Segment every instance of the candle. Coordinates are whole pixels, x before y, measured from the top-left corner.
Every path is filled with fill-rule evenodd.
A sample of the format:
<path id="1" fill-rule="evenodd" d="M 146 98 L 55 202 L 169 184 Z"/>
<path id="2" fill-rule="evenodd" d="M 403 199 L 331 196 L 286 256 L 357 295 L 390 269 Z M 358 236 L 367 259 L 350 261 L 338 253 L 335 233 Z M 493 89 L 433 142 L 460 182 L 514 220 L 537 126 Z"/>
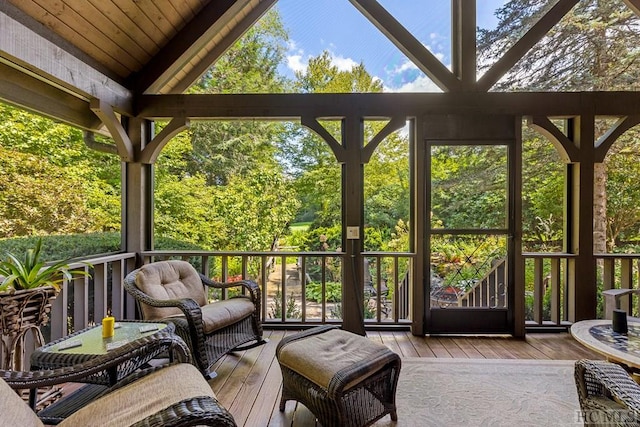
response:
<path id="1" fill-rule="evenodd" d="M 114 328 L 115 322 L 115 318 L 111 316 L 107 316 L 109 317 L 105 317 L 102 321 L 102 337 L 105 338 L 109 338 L 114 336 L 115 329 Z"/>

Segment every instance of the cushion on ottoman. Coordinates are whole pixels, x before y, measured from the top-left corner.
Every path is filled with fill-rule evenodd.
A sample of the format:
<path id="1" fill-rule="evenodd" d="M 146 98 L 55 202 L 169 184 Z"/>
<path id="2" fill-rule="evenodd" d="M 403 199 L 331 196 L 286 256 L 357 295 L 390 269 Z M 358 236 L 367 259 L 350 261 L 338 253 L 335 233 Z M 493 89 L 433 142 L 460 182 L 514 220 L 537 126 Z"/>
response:
<path id="1" fill-rule="evenodd" d="M 355 334 L 338 329 L 331 329 L 324 333 L 312 336 L 308 338 L 289 342 L 281 347 L 279 360 L 280 364 L 300 374 L 321 387 L 328 389 L 330 382 L 336 373 L 343 369 L 351 367 L 355 364 L 368 360 L 375 361 L 378 354 L 389 352 L 387 347 L 376 344 L 368 339 Z M 346 391 L 383 367 L 381 362 L 376 366 L 369 365 L 367 369 L 362 371 L 360 375 L 353 378 L 343 387 Z"/>

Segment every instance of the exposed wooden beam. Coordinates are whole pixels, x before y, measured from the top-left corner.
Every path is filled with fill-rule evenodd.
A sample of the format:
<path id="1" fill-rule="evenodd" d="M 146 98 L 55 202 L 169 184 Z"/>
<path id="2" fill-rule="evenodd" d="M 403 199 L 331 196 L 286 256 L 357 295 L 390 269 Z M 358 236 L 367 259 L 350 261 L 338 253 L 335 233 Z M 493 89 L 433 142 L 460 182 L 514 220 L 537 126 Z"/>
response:
<path id="1" fill-rule="evenodd" d="M 144 148 L 141 154 L 140 163 L 151 164 L 155 163 L 165 145 L 176 135 L 189 127 L 189 120 L 182 118 L 175 118 L 166 125 L 161 132 L 156 135 Z"/>
<path id="2" fill-rule="evenodd" d="M 100 98 L 111 105 L 122 114 L 132 114 L 132 93 L 122 85 L 90 65 L 84 60 L 73 55 L 53 42 L 58 37 L 52 36 L 44 36 L 34 31 L 28 26 L 12 17 L 10 13 L 19 15 L 15 8 L 6 1 L 1 1 L 0 6 L 0 27 L 3 35 L 0 39 L 0 56 L 6 64 L 10 64 L 16 69 L 48 84 L 63 90 L 87 102 L 93 98 Z M 39 106 L 34 104 L 25 107 L 36 111 Z M 30 19 L 26 16 L 23 20 Z"/>
<path id="3" fill-rule="evenodd" d="M 391 107 L 394 115 L 412 117 L 430 114 L 520 115 L 524 116 L 535 115 L 551 117 L 577 116 L 587 112 L 599 115 L 622 116 L 640 114 L 640 92 L 581 92 L 519 93 L 492 92 L 488 93 L 376 93 L 354 94 L 220 94 L 142 95 L 137 98 L 138 116 L 149 119 L 164 119 L 176 117 L 184 117 L 192 119 L 256 119 L 297 120 L 301 117 L 341 117 L 356 115 L 367 118 L 388 118 Z"/>
<path id="4" fill-rule="evenodd" d="M 555 5 L 505 53 L 491 68 L 484 73 L 478 81 L 478 90 L 483 91 L 487 91 L 503 76 L 539 41 L 577 4 L 579 0 L 560 0 Z"/>
<path id="5" fill-rule="evenodd" d="M 620 118 L 609 130 L 596 141 L 595 146 L 596 147 L 595 154 L 595 162 L 604 162 L 607 152 L 616 140 L 626 131 L 640 123 L 640 115 L 638 114 Z"/>
<path id="6" fill-rule="evenodd" d="M 0 61 L 0 99 L 7 103 L 62 122 L 85 129 L 96 131 L 102 126 L 101 122 L 89 108 L 89 103 L 74 96 L 65 91 L 61 90 L 5 64 Z"/>
<path id="7" fill-rule="evenodd" d="M 119 120 L 111 106 L 97 99 L 91 101 L 90 106 L 91 110 L 100 118 L 109 131 L 112 138 L 117 146 L 119 154 L 123 162 L 133 162 L 135 159 L 135 154 L 133 145 L 126 131 Z"/>
<path id="8" fill-rule="evenodd" d="M 454 75 L 460 79 L 465 90 L 474 90 L 476 83 L 477 61 L 476 45 L 476 0 L 452 0 L 452 67 Z"/>
<path id="9" fill-rule="evenodd" d="M 138 93 L 159 93 L 165 85 L 211 41 L 214 36 L 218 33 L 247 6 L 252 0 L 218 0 L 208 2 L 200 12 L 164 47 L 137 73 L 133 77 L 132 85 Z"/>
<path id="10" fill-rule="evenodd" d="M 640 0 L 623 0 L 626 5 L 631 9 L 639 16 L 640 16 Z"/>
<path id="11" fill-rule="evenodd" d="M 166 90 L 162 90 L 162 93 L 183 93 L 200 78 L 215 61 L 252 26 L 275 4 L 277 0 L 262 0 L 256 7 L 236 24 L 234 25 L 229 34 L 227 34 L 221 42 L 217 43 L 215 47 L 210 51 L 196 64 L 192 68 L 179 82 Z"/>
<path id="12" fill-rule="evenodd" d="M 349 0 L 353 5 L 370 21 L 422 71 L 441 89 L 446 92 L 453 92 L 461 90 L 461 82 L 455 77 L 453 73 L 449 70 L 417 39 L 375 0 Z"/>
<path id="13" fill-rule="evenodd" d="M 546 137 L 554 145 L 562 160 L 566 162 L 579 162 L 579 151 L 574 142 L 561 132 L 559 128 L 550 121 L 548 117 L 542 116 L 531 116 L 527 121 L 528 125 Z"/>

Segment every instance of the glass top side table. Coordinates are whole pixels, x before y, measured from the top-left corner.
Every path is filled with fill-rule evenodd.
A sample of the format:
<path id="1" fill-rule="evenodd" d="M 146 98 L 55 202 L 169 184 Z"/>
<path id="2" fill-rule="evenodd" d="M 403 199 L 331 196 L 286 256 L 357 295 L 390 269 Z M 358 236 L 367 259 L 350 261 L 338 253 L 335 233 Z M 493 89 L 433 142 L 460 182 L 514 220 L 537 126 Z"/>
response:
<path id="1" fill-rule="evenodd" d="M 175 340 L 179 338 L 174 334 L 175 326 L 170 323 L 158 323 L 131 321 L 119 321 L 113 337 L 102 339 L 102 325 L 87 328 L 45 345 L 35 350 L 31 357 L 31 370 L 51 369 L 72 366 L 112 352 L 122 359 L 122 362 L 111 368 L 87 377 L 84 382 L 105 385 L 112 385 L 141 367 L 149 361 L 166 353 L 169 347 L 166 343 L 167 339 Z M 173 353 L 169 350 L 169 358 L 173 359 Z M 182 354 L 181 359 L 191 356 Z M 165 345 L 159 345 L 164 339 Z M 180 348 L 180 352 L 184 353 L 184 349 Z"/>

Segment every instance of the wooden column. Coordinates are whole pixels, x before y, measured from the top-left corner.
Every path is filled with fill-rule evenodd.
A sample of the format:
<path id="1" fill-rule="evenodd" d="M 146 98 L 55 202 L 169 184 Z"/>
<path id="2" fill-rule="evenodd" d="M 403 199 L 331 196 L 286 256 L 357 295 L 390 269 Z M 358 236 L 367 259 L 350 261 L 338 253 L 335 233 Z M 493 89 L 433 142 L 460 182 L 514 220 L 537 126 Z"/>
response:
<path id="1" fill-rule="evenodd" d="M 593 223 L 594 219 L 593 205 L 594 195 L 594 176 L 595 150 L 594 146 L 595 134 L 595 116 L 591 114 L 584 114 L 578 118 L 569 119 L 568 132 L 570 137 L 579 149 L 579 163 L 570 165 L 568 180 L 568 209 L 567 236 L 568 252 L 577 254 L 576 258 L 570 261 L 568 284 L 569 295 L 568 320 L 572 322 L 596 318 L 597 302 L 596 265 L 594 255 Z"/>
<path id="2" fill-rule="evenodd" d="M 364 182 L 364 170 L 361 155 L 361 150 L 364 144 L 364 129 L 363 118 L 356 116 L 349 116 L 342 120 L 342 142 L 345 156 L 342 165 L 342 215 L 343 233 L 342 238 L 345 261 L 343 275 L 343 329 L 365 336 L 364 321 L 364 299 L 362 250 L 364 235 L 364 196 L 363 192 Z M 354 238 L 350 231 L 357 234 L 357 238 Z"/>
<path id="3" fill-rule="evenodd" d="M 122 172 L 123 189 L 122 194 L 122 215 L 124 250 L 128 252 L 139 252 L 152 249 L 153 245 L 152 239 L 153 231 L 153 174 L 152 165 L 137 161 L 123 163 Z M 124 120 L 124 126 L 135 150 L 135 159 L 139 159 L 143 147 L 151 138 L 152 126 L 149 121 L 132 118 Z"/>

